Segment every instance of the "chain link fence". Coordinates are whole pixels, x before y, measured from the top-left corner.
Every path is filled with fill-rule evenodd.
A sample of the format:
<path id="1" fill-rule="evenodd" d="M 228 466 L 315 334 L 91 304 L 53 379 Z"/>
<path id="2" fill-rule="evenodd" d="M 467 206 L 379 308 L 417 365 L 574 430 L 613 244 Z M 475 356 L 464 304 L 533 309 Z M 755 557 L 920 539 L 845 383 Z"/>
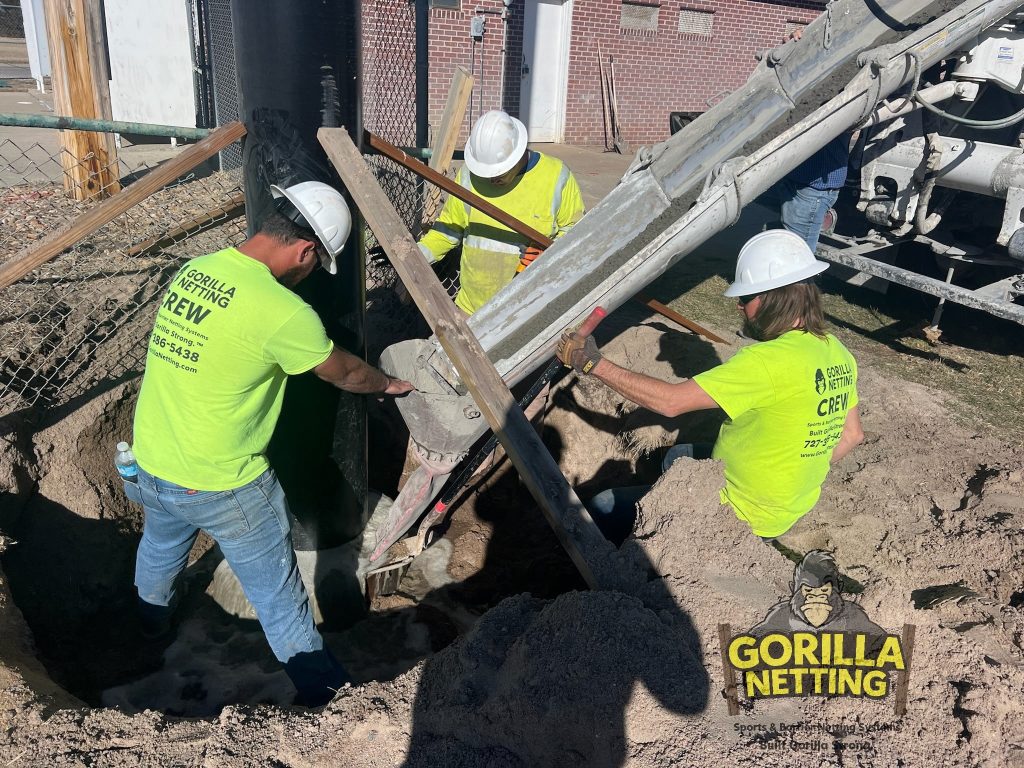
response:
<path id="1" fill-rule="evenodd" d="M 363 121 L 367 130 L 398 146 L 414 146 L 416 134 L 415 5 L 404 0 L 370 0 L 362 5 L 363 63 Z M 367 320 L 369 357 L 374 360 L 387 345 L 401 339 L 429 335 L 427 325 L 413 305 L 401 304 L 395 291 L 399 281 L 397 274 L 386 258 L 373 255 L 375 243 L 371 233 L 366 232 L 367 259 Z M 415 237 L 431 224 L 422 220 L 426 188 L 425 182 L 389 159 L 381 156 L 368 156 L 368 161 L 377 179 Z M 458 253 L 456 249 L 435 268 L 452 298 L 458 290 Z"/>
<path id="2" fill-rule="evenodd" d="M 25 39 L 25 33 L 21 5 L 8 3 L 0 3 L 0 38 L 8 38 Z"/>
<path id="3" fill-rule="evenodd" d="M 157 300 L 182 261 L 238 243 L 245 239 L 244 201 L 239 168 L 219 171 L 197 170 L 162 189 L 12 285 L 0 290 L 0 417 L 17 412 L 40 413 L 142 372 Z M 56 130 L 51 140 L 24 140 L 18 129 L 0 129 L 0 262 L 10 258 L 88 210 L 103 193 L 126 188 L 156 165 L 151 145 L 118 148 L 114 186 L 85 201 L 76 201 L 73 187 L 84 174 L 71 172 L 80 165 L 97 171 L 95 157 L 73 158 L 58 146 Z M 373 0 L 363 4 L 363 126 L 396 145 L 413 145 L 415 137 L 415 22 L 413 6 L 403 0 Z M 406 338 L 428 335 L 429 329 L 415 306 L 399 301 L 397 274 L 366 230 L 362 237 L 367 266 L 367 337 L 369 358 L 374 362 L 387 345 Z M 414 235 L 423 231 L 424 184 L 416 176 L 382 156 L 367 157 L 375 175 Z M 458 289 L 458 251 L 438 265 L 438 273 L 452 297 Z M 220 155 L 240 157 L 240 143 Z"/>
<path id="4" fill-rule="evenodd" d="M 242 242 L 245 236 L 244 201 L 238 172 L 212 172 L 199 168 L 155 193 L 13 284 L 0 290 L 0 417 L 19 412 L 31 417 L 142 372 L 157 299 L 184 260 Z M 0 261 L 7 260 L 90 209 L 102 194 L 80 202 L 73 199 L 73 176 L 67 170 L 74 162 L 94 166 L 94 157 L 71 160 L 63 149 L 53 149 L 56 139 L 52 142 L 20 142 L 16 137 L 0 140 Z M 157 164 L 152 147 L 121 146 L 115 172 L 100 176 L 114 179 L 122 191 Z"/>

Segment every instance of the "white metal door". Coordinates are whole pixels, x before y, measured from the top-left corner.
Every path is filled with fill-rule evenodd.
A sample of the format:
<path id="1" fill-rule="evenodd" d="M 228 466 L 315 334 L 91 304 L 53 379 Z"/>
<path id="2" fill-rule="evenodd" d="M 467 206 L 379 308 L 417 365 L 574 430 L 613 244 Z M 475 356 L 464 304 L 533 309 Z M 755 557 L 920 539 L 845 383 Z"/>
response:
<path id="1" fill-rule="evenodd" d="M 521 69 L 520 119 L 527 125 L 530 142 L 556 142 L 562 140 L 567 76 L 569 30 L 571 22 L 571 0 L 525 0 L 523 46 Z"/>
<path id="2" fill-rule="evenodd" d="M 196 113 L 190 28 L 189 8 L 185 0 L 104 0 L 107 38 L 110 62 L 110 94 L 113 119 L 190 127 L 196 125 Z"/>

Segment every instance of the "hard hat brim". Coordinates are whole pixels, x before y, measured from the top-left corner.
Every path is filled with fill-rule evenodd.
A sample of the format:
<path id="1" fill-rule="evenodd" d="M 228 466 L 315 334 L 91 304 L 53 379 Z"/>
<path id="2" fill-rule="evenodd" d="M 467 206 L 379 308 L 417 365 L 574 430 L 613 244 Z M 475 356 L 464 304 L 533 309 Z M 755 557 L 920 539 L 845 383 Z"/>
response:
<path id="1" fill-rule="evenodd" d="M 308 216 L 304 206 L 280 186 L 271 184 L 270 188 L 273 199 L 285 197 L 300 211 L 313 228 L 313 232 L 323 247 L 317 249 L 320 262 L 325 271 L 332 275 L 337 275 L 337 265 L 335 255 L 328 244 L 329 240 L 319 227 L 314 217 Z"/>
<path id="2" fill-rule="evenodd" d="M 509 157 L 504 162 L 489 164 L 478 160 L 473 153 L 471 145 L 468 140 L 464 148 L 464 163 L 473 175 L 484 178 L 492 178 L 501 176 L 513 168 L 519 161 L 527 149 L 528 139 L 528 133 L 525 125 L 518 118 L 510 117 L 516 129 L 516 142 L 513 150 Z"/>
<path id="3" fill-rule="evenodd" d="M 755 283 L 749 283 L 733 282 L 723 294 L 727 297 L 737 297 L 747 295 L 754 295 L 803 281 L 821 273 L 828 269 L 829 264 L 815 259 L 812 263 L 800 269 L 772 279 Z"/>

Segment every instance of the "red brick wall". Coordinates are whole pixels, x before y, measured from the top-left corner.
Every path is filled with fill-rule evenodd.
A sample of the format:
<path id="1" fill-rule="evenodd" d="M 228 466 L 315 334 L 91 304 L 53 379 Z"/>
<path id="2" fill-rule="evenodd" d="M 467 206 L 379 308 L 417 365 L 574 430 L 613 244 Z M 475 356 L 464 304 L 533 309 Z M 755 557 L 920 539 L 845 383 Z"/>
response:
<path id="1" fill-rule="evenodd" d="M 780 43 L 793 22 L 810 22 L 822 9 L 824 2 L 798 0 L 785 4 L 763 0 L 676 0 L 660 3 L 657 32 L 637 33 L 620 30 L 620 0 L 571 0 L 573 4 L 564 138 L 566 143 L 599 145 L 605 142 L 597 48 L 599 40 L 607 63 L 614 56 L 619 120 L 624 139 L 631 145 L 650 144 L 668 138 L 670 111 L 704 111 L 708 101 L 741 84 L 756 64 L 754 53 Z M 455 66 L 473 69 L 477 80 L 470 111 L 473 120 L 486 110 L 501 108 L 517 115 L 522 51 L 522 0 L 513 0 L 508 26 L 507 53 L 502 61 L 501 0 L 462 0 L 460 10 L 432 9 L 430 20 L 430 122 L 432 132 L 440 121 Z M 409 120 L 414 108 L 413 27 L 413 14 L 408 0 L 368 0 L 363 3 L 364 63 L 379 62 L 366 70 L 364 110 L 393 111 Z M 678 34 L 678 17 L 681 8 L 714 12 L 713 32 L 709 38 Z M 484 39 L 475 43 L 470 36 L 470 22 L 478 7 L 488 11 Z M 506 66 L 504 94 L 500 93 L 501 67 Z M 468 114 L 460 141 L 464 141 L 471 123 Z"/>
<path id="2" fill-rule="evenodd" d="M 521 59 L 522 43 L 522 14 L 514 12 L 508 16 L 507 56 L 502 57 L 502 21 L 500 13 L 504 6 L 500 0 L 482 0 L 478 2 L 462 1 L 462 10 L 432 9 L 430 20 L 430 123 L 432 132 L 438 126 L 444 108 L 455 67 L 460 66 L 474 73 L 475 85 L 471 102 L 463 128 L 460 144 L 464 142 L 473 121 L 481 114 L 492 109 L 503 109 L 514 115 L 518 113 L 520 76 L 518 65 Z M 470 36 L 470 23 L 478 8 L 485 9 L 485 33 L 482 41 L 475 42 Z M 506 66 L 503 95 L 502 91 L 502 69 Z"/>
<path id="3" fill-rule="evenodd" d="M 779 44 L 786 37 L 788 22 L 813 20 L 824 4 L 804 3 L 804 7 L 746 0 L 680 0 L 660 4 L 657 34 L 641 35 L 620 31 L 620 3 L 616 0 L 574 0 L 565 131 L 565 143 L 601 145 L 605 142 L 598 57 L 599 40 L 607 68 L 609 57 L 614 57 L 616 95 L 623 138 L 631 145 L 650 144 L 669 137 L 669 113 L 673 111 L 705 111 L 708 102 L 743 83 L 756 64 L 755 52 Z M 678 13 L 681 8 L 714 12 L 713 31 L 710 38 L 678 34 Z"/>

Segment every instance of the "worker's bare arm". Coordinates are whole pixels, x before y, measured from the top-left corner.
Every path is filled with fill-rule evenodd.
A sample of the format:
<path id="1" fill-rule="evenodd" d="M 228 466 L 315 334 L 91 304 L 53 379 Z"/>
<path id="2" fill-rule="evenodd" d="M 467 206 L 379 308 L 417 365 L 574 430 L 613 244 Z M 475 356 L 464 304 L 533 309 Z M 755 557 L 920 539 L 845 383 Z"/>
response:
<path id="1" fill-rule="evenodd" d="M 335 346 L 330 356 L 322 363 L 313 369 L 318 377 L 343 390 L 355 393 L 400 395 L 413 390 L 414 386 L 409 382 L 392 378 L 367 363 L 358 357 Z"/>
<path id="2" fill-rule="evenodd" d="M 835 463 L 848 455 L 853 448 L 863 442 L 864 438 L 858 407 L 854 407 L 847 414 L 841 437 L 833 451 L 831 462 Z"/>
<path id="3" fill-rule="evenodd" d="M 591 369 L 591 374 L 625 397 L 642 406 L 665 416 L 672 417 L 692 411 L 717 408 L 718 404 L 693 380 L 688 380 L 678 383 L 667 382 L 622 368 L 603 358 Z"/>

